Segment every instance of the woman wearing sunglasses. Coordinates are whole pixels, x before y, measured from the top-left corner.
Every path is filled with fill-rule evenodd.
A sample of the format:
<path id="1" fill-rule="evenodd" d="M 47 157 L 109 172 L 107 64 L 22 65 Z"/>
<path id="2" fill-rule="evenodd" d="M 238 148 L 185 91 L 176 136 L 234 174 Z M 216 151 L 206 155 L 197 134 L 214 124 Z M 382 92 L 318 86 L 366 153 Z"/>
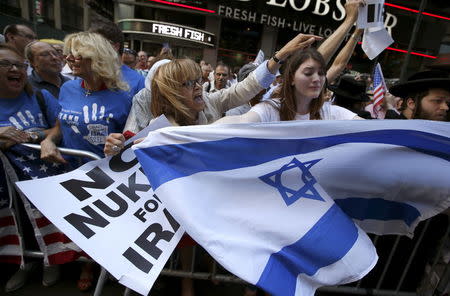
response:
<path id="1" fill-rule="evenodd" d="M 108 40 L 96 33 L 81 32 L 69 35 L 65 39 L 64 53 L 74 75 L 82 79 L 73 80 L 66 83 L 61 87 L 59 98 L 61 109 L 59 116 L 64 147 L 90 151 L 102 156 L 106 137 L 109 133 L 122 132 L 131 106 L 132 98 L 127 92 L 129 85 L 121 79 L 121 65 L 117 54 Z"/>
<path id="2" fill-rule="evenodd" d="M 64 53 L 74 76 L 81 78 L 66 82 L 61 88 L 58 101 L 62 108 L 58 116 L 63 147 L 88 151 L 103 156 L 103 150 L 106 138 L 109 133 L 122 132 L 131 106 L 132 98 L 128 93 L 129 85 L 122 80 L 121 67 L 118 55 L 108 40 L 96 33 L 81 32 L 68 35 L 65 39 Z M 80 277 L 77 286 L 82 291 L 87 291 L 92 287 L 94 278 L 93 272 L 94 267 L 92 263 L 87 263 L 82 266 Z"/>

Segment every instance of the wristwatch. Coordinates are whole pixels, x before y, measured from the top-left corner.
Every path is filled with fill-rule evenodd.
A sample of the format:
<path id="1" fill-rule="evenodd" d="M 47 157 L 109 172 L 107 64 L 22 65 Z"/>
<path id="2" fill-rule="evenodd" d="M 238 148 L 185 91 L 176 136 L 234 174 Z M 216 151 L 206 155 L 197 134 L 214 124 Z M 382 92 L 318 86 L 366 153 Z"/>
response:
<path id="1" fill-rule="evenodd" d="M 278 59 L 276 56 L 276 54 L 279 52 L 277 51 L 272 57 L 272 58 L 276 63 L 281 65 L 284 64 L 285 61 L 283 60 Z"/>
<path id="2" fill-rule="evenodd" d="M 44 132 L 45 131 L 40 130 L 38 131 L 32 132 L 28 132 L 28 133 L 30 137 L 32 142 L 35 143 L 39 143 L 43 140 L 44 140 L 46 136 Z"/>
<path id="3" fill-rule="evenodd" d="M 34 132 L 30 132 L 29 135 L 31 139 L 31 140 L 33 143 L 37 143 L 39 139 L 39 135 L 38 134 Z"/>

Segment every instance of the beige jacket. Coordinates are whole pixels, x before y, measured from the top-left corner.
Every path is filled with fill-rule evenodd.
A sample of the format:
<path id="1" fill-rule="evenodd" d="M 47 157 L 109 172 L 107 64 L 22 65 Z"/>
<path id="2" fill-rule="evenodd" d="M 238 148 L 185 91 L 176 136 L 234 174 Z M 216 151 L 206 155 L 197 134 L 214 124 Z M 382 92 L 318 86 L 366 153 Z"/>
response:
<path id="1" fill-rule="evenodd" d="M 209 93 L 203 92 L 203 98 L 206 105 L 204 110 L 199 113 L 198 124 L 209 124 L 223 117 L 224 113 L 230 109 L 237 107 L 246 103 L 261 91 L 269 86 L 273 82 L 275 75 L 271 74 L 267 69 L 267 64 L 263 63 L 245 79 L 241 83 L 234 84 L 230 87 L 213 93 Z M 150 111 L 151 93 L 145 87 L 134 96 L 132 106 L 125 126 L 124 131 L 128 130 L 137 133 L 148 125 L 153 117 Z M 259 71 L 257 76 L 256 71 Z"/>

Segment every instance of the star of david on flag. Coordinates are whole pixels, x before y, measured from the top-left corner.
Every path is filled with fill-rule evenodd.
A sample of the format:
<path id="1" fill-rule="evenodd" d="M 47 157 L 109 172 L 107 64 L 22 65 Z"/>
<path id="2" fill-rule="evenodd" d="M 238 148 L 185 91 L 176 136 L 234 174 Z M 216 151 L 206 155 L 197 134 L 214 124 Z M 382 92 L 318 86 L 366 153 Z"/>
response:
<path id="1" fill-rule="evenodd" d="M 307 198 L 315 200 L 324 201 L 324 200 L 314 186 L 317 182 L 316 180 L 309 170 L 315 164 L 320 161 L 320 159 L 306 162 L 303 163 L 295 158 L 293 160 L 278 170 L 260 177 L 261 180 L 269 185 L 274 187 L 277 189 L 288 206 L 295 202 L 301 198 Z M 298 170 L 302 177 L 298 176 L 297 180 L 283 180 L 283 173 L 292 170 Z M 291 183 L 288 185 L 293 186 L 297 185 L 301 182 L 303 182 L 303 186 L 296 190 L 285 185 L 282 183 Z"/>

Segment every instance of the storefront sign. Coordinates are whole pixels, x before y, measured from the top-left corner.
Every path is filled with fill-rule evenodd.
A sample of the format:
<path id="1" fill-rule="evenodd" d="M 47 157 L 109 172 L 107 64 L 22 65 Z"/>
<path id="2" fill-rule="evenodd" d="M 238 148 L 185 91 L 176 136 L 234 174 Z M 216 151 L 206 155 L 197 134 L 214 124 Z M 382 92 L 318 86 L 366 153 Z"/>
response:
<path id="1" fill-rule="evenodd" d="M 302 19 L 295 19 L 282 16 L 272 15 L 255 11 L 234 7 L 219 5 L 217 11 L 218 15 L 236 20 L 266 25 L 283 29 L 287 28 L 299 32 L 310 34 L 314 34 L 320 36 L 327 37 L 333 33 L 334 29 L 329 27 L 311 23 Z M 385 22 L 384 24 L 390 34 L 393 27 L 397 24 L 397 20 L 396 16 L 386 12 Z M 333 12 L 333 20 L 342 20 L 345 16 L 345 9 L 341 6 L 339 1 L 335 1 L 339 10 Z M 330 12 L 330 6 L 326 6 L 326 8 L 320 10 L 316 4 L 316 9 L 311 13 L 319 15 L 325 15 Z M 275 5 L 275 0 L 267 2 L 268 5 Z M 327 2 L 317 1 L 324 5 L 328 5 Z M 304 5 L 302 7 L 312 1 L 310 0 L 306 0 Z M 293 1 L 290 1 L 292 6 Z M 286 4 L 287 0 L 283 3 Z"/>
<path id="2" fill-rule="evenodd" d="M 125 19 L 127 20 L 120 20 L 119 25 L 124 33 L 133 33 L 153 35 L 163 36 L 173 38 L 180 39 L 193 42 L 198 43 L 209 46 L 215 46 L 215 35 L 211 33 L 193 28 L 170 23 L 161 22 L 146 20 Z"/>

